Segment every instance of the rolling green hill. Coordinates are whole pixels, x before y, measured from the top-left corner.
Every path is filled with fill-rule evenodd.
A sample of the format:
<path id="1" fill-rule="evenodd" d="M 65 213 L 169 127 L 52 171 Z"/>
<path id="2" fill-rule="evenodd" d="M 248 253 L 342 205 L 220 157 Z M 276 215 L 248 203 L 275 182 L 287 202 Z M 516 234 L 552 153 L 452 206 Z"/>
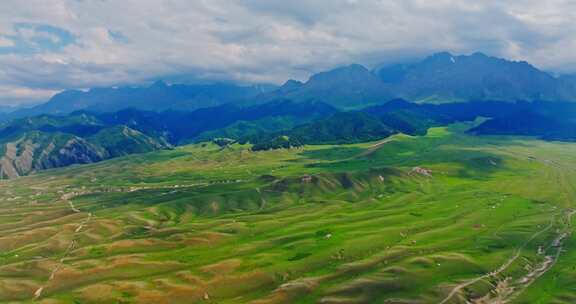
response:
<path id="1" fill-rule="evenodd" d="M 573 270 L 576 252 L 572 226 L 576 181 L 573 143 L 556 143 L 527 138 L 467 135 L 465 131 L 475 125 L 467 123 L 429 129 L 426 136 L 397 135 L 374 142 L 340 145 L 318 145 L 268 151 L 252 152 L 249 145 L 234 144 L 225 149 L 212 144 L 196 144 L 158 152 L 131 155 L 93 164 L 49 170 L 33 175 L 0 183 L 0 302 L 77 303 L 484 303 L 573 303 L 576 299 Z"/>
<path id="2" fill-rule="evenodd" d="M 296 125 L 324 117 L 337 111 L 332 107 L 319 102 L 299 103 L 283 100 L 249 107 L 221 106 L 199 109 L 191 112 L 181 111 L 151 112 L 132 109 L 106 113 L 76 112 L 66 115 L 42 115 L 14 120 L 0 125 L 0 178 L 12 178 L 50 168 L 93 162 L 134 153 L 143 153 L 201 140 L 209 140 L 217 137 L 254 134 L 265 132 L 289 129 Z"/>
<path id="3" fill-rule="evenodd" d="M 285 130 L 255 133 L 251 132 L 243 136 L 242 131 L 229 135 L 241 142 L 250 142 L 254 144 L 253 150 L 261 150 L 300 146 L 304 144 L 353 143 L 369 141 L 399 133 L 411 135 L 426 135 L 428 128 L 448 125 L 457 122 L 468 122 L 480 119 L 484 120 L 482 124 L 470 130 L 470 134 L 485 135 L 506 135 L 533 136 L 547 140 L 576 141 L 576 103 L 568 102 L 518 102 L 472 101 L 465 103 L 450 103 L 437 105 L 412 103 L 399 99 L 395 99 L 383 104 L 371 106 L 357 111 L 341 112 Z"/>
<path id="4" fill-rule="evenodd" d="M 76 112 L 65 116 L 43 115 L 16 120 L 0 126 L 0 151 L 3 156 L 0 166 L 1 177 L 14 177 L 45 169 L 80 163 L 89 163 L 134 153 L 142 153 L 188 143 L 208 141 L 217 138 L 225 138 L 242 143 L 252 143 L 252 150 L 263 150 L 296 147 L 308 144 L 345 144 L 372 141 L 400 133 L 411 135 L 426 135 L 428 128 L 485 118 L 484 123 L 470 130 L 471 134 L 535 136 L 547 140 L 575 141 L 576 137 L 576 103 L 471 101 L 466 103 L 452 103 L 437 105 L 411 103 L 397 98 L 385 103 L 371 106 L 358 110 L 340 112 L 326 104 L 318 102 L 297 102 L 281 100 L 253 106 L 241 107 L 228 105 L 201 109 L 190 112 L 180 111 L 150 112 L 131 109 L 108 113 Z"/>

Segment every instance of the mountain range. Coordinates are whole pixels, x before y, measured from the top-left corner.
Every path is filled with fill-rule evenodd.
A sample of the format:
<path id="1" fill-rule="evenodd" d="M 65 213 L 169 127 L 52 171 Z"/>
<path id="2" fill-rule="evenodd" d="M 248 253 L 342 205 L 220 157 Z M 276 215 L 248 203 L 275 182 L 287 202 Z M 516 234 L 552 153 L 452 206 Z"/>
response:
<path id="1" fill-rule="evenodd" d="M 128 108 L 132 108 L 147 111 L 165 111 L 170 110 L 187 111 L 236 102 L 257 96 L 276 87 L 265 85 L 242 86 L 231 84 L 188 85 L 180 84 L 169 85 L 162 81 L 158 81 L 147 87 L 124 87 L 94 88 L 86 91 L 76 90 L 67 90 L 55 95 L 48 101 L 30 108 L 20 109 L 4 115 L 4 119 L 18 118 L 43 114 L 67 114 L 75 111 L 84 110 L 92 112 L 113 112 Z"/>
<path id="2" fill-rule="evenodd" d="M 280 99 L 287 99 L 295 102 L 320 101 L 341 109 L 353 109 L 381 103 L 396 98 L 401 98 L 419 103 L 445 103 L 475 100 L 528 101 L 576 101 L 576 77 L 570 75 L 558 77 L 538 69 L 526 62 L 505 60 L 480 53 L 457 56 L 444 52 L 432 55 L 418 62 L 385 66 L 371 70 L 359 64 L 353 64 L 314 74 L 305 82 L 289 80 L 281 86 L 262 85 L 242 86 L 231 84 L 209 84 L 197 85 L 167 84 L 160 80 L 148 87 L 122 87 L 96 88 L 85 91 L 69 90 L 56 94 L 48 101 L 30 108 L 17 110 L 10 113 L 2 113 L 0 117 L 5 120 L 43 114 L 65 114 L 80 110 L 95 112 L 113 112 L 128 108 L 150 111 L 165 111 L 169 110 L 188 111 L 225 104 L 248 105 L 260 104 Z"/>
<path id="3" fill-rule="evenodd" d="M 148 87 L 95 88 L 86 91 L 70 90 L 57 94 L 44 104 L 3 114 L 4 122 L 0 126 L 0 178 L 11 178 L 46 169 L 81 163 L 89 163 L 120 156 L 170 148 L 188 143 L 215 140 L 221 143 L 251 143 L 255 151 L 312 144 L 351 143 L 381 139 L 396 133 L 425 135 L 428 128 L 463 121 L 471 121 L 481 117 L 490 118 L 468 132 L 475 134 L 520 135 L 536 136 L 550 140 L 576 141 L 576 82 L 576 77 L 555 77 L 524 62 L 509 61 L 477 53 L 467 56 L 454 56 L 448 53 L 438 53 L 415 63 L 387 66 L 371 70 L 361 65 L 353 64 L 313 75 L 305 82 L 290 80 L 280 87 L 258 86 L 240 86 L 229 84 L 191 85 L 170 85 L 160 81 Z"/>
<path id="4" fill-rule="evenodd" d="M 360 108 L 368 105 L 381 103 L 394 98 L 401 98 L 419 103 L 439 103 L 462 102 L 473 100 L 530 101 L 576 101 L 576 77 L 556 77 L 538 69 L 526 62 L 511 61 L 476 53 L 466 56 L 456 56 L 445 52 L 432 55 L 416 63 L 387 66 L 370 71 L 364 66 L 355 64 L 315 74 L 305 84 L 291 79 L 278 89 L 258 96 L 257 101 L 266 101 L 278 98 L 286 98 L 296 101 L 319 100 L 341 108 Z"/>

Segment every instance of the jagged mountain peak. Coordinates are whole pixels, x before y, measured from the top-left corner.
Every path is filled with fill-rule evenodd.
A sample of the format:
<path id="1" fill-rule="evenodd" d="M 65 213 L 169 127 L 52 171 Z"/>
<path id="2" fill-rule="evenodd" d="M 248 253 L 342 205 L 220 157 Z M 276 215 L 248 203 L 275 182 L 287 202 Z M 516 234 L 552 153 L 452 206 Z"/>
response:
<path id="1" fill-rule="evenodd" d="M 359 77 L 371 77 L 371 72 L 367 68 L 359 64 L 351 64 L 349 65 L 343 66 L 335 68 L 334 69 L 312 75 L 308 81 L 309 82 L 321 81 L 330 80 L 334 78 L 345 79 L 355 79 Z"/>
<path id="2" fill-rule="evenodd" d="M 278 87 L 278 91 L 283 92 L 288 92 L 296 90 L 304 85 L 304 83 L 303 82 L 291 79 L 287 81 L 279 88 Z"/>

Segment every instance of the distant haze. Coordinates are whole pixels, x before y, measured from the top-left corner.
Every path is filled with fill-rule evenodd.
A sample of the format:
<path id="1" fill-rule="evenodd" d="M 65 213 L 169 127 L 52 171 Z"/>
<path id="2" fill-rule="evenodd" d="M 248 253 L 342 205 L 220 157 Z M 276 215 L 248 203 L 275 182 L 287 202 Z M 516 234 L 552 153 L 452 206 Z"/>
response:
<path id="1" fill-rule="evenodd" d="M 80 1 L 76 0 L 2 0 L 0 4 L 0 105 L 27 104 L 45 100 L 60 90 L 106 86 L 147 84 L 157 79 L 185 83 L 194 83 L 212 81 L 242 83 L 281 83 L 290 78 L 304 81 L 311 73 L 354 62 L 370 66 L 411 61 L 438 51 L 450 51 L 456 54 L 468 54 L 477 51 L 514 60 L 525 60 L 542 69 L 558 73 L 576 72 L 576 23 L 576 2 L 557 0 L 544 1 L 528 0 L 507 1 L 397 0 L 291 0 L 213 0 L 207 1 L 165 0 Z"/>

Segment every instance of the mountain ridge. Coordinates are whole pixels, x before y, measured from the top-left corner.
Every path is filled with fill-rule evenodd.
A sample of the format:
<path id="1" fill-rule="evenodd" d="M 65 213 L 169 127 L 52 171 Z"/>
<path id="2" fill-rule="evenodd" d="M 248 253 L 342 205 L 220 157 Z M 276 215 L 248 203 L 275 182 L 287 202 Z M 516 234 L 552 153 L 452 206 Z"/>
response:
<path id="1" fill-rule="evenodd" d="M 336 111 L 333 107 L 318 102 L 304 103 L 294 103 L 290 101 L 276 101 L 270 103 L 243 108 L 235 106 L 222 105 L 210 108 L 198 109 L 190 112 L 176 111 L 155 112 L 132 109 L 125 109 L 117 112 L 93 113 L 83 110 L 64 115 L 46 114 L 14 120 L 0 125 L 0 178 L 12 178 L 32 173 L 36 171 L 75 164 L 85 164 L 125 155 L 149 152 L 192 142 L 201 136 L 206 140 L 211 140 L 219 134 L 208 132 L 223 129 L 236 123 L 246 125 L 254 133 L 270 130 L 266 124 L 272 121 L 279 121 L 274 131 L 291 128 L 298 124 L 324 117 Z M 240 131 L 247 132 L 245 127 Z"/>
<path id="2" fill-rule="evenodd" d="M 183 110 L 189 111 L 226 104 L 246 106 L 287 99 L 297 102 L 317 101 L 326 103 L 341 109 L 356 109 L 384 102 L 396 98 L 401 98 L 421 103 L 435 103 L 464 102 L 472 100 L 531 101 L 576 101 L 576 77 L 569 75 L 557 77 L 541 70 L 524 61 L 514 61 L 491 56 L 478 52 L 467 55 L 454 55 L 448 52 L 440 52 L 411 63 L 383 65 L 371 70 L 360 64 L 350 64 L 312 74 L 307 81 L 287 80 L 282 86 L 273 88 L 259 85 L 245 86 L 219 83 L 196 85 L 170 84 L 158 81 L 147 87 L 122 87 L 94 88 L 86 91 L 67 90 L 55 95 L 46 103 L 0 115 L 3 120 L 43 114 L 64 114 L 79 110 L 86 110 L 94 112 L 111 112 L 129 108 L 150 111 Z"/>
<path id="3" fill-rule="evenodd" d="M 85 110 L 93 112 L 112 112 L 130 108 L 136 108 L 140 110 L 153 111 L 180 110 L 192 111 L 197 109 L 225 104 L 256 96 L 265 91 L 263 87 L 258 85 L 246 86 L 218 83 L 202 85 L 168 84 L 162 81 L 157 81 L 148 87 L 115 87 L 93 88 L 86 91 L 76 90 L 66 90 L 56 94 L 46 102 L 29 108 L 21 109 L 2 115 L 7 119 L 18 118 L 43 114 L 66 114 L 80 110 Z"/>
<path id="4" fill-rule="evenodd" d="M 288 98 L 296 101 L 319 100 L 341 108 L 358 108 L 380 103 L 395 98 L 401 98 L 421 103 L 437 103 L 466 102 L 471 100 L 530 101 L 576 101 L 576 77 L 556 77 L 533 66 L 525 61 L 514 61 L 495 57 L 479 52 L 468 55 L 453 55 L 448 52 L 440 52 L 413 63 L 382 66 L 371 71 L 359 64 L 346 65 L 312 75 L 306 82 L 290 80 L 275 91 L 261 94 L 257 99 L 267 101 L 277 98 Z"/>

